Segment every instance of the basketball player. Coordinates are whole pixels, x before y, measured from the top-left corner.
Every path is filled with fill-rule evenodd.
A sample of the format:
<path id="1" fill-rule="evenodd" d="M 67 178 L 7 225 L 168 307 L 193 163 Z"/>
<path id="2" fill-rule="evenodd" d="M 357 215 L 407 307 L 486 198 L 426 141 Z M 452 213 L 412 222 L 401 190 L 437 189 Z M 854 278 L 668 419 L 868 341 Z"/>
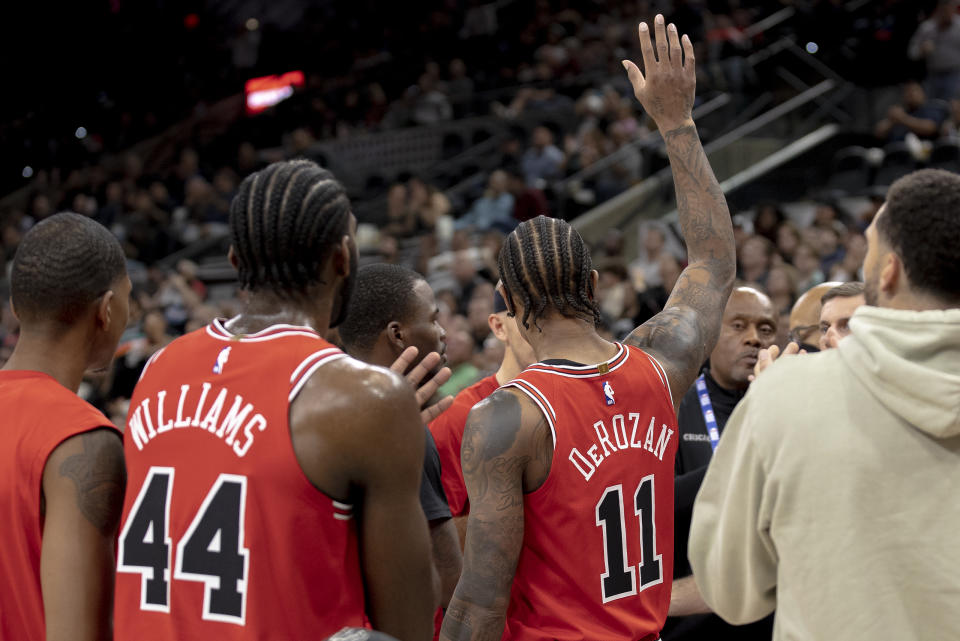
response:
<path id="1" fill-rule="evenodd" d="M 419 354 L 443 354 L 445 350 L 445 331 L 438 321 L 439 311 L 432 288 L 418 272 L 400 265 L 386 264 L 371 264 L 359 270 L 349 313 L 339 328 L 345 350 L 352 356 L 364 362 L 385 367 L 403 362 L 402 355 L 412 347 Z M 440 607 L 446 608 L 460 575 L 461 557 L 457 535 L 441 482 L 441 462 L 433 438 L 424 422 L 426 448 L 420 492 L 420 503 L 429 526 L 436 575 L 435 582 Z M 449 379 L 450 369 L 442 367 L 438 373 L 445 379 Z M 453 399 L 448 397 L 444 401 L 445 408 Z M 416 365 L 417 359 L 407 367 Z"/>
<path id="2" fill-rule="evenodd" d="M 497 372 L 477 382 L 458 393 L 449 409 L 432 421 L 429 426 L 436 444 L 441 463 L 443 489 L 446 495 L 462 548 L 464 544 L 469 503 L 462 473 L 460 454 L 466 420 L 473 406 L 491 394 L 502 385 L 510 381 L 535 360 L 531 347 L 520 335 L 515 322 L 509 318 L 505 302 L 499 292 L 494 292 L 494 312 L 488 316 L 488 324 L 492 333 L 505 347 L 503 359 Z"/>
<path id="3" fill-rule="evenodd" d="M 466 424 L 461 456 L 470 504 L 463 573 L 444 622 L 442 636 L 447 639 L 599 639 L 652 641 L 657 638 L 669 607 L 672 573 L 674 455 L 677 448 L 675 407 L 694 380 L 717 339 L 724 305 L 731 291 L 735 271 L 733 234 L 726 202 L 704 154 L 691 115 L 696 87 L 692 43 L 656 16 L 657 58 L 645 23 L 639 26 L 645 73 L 625 61 L 637 97 L 659 127 L 673 168 L 681 226 L 688 245 L 690 263 L 680 276 L 664 310 L 633 332 L 624 344 L 606 342 L 595 331 L 600 317 L 595 298 L 598 277 L 582 239 L 566 222 L 540 217 L 521 224 L 506 240 L 498 261 L 504 300 L 539 361 L 474 408 Z"/>
<path id="4" fill-rule="evenodd" d="M 78 214 L 57 214 L 37 224 L 24 236 L 12 263 L 11 280 L 12 307 L 20 323 L 20 338 L 0 377 L 0 411 L 3 417 L 3 444 L 0 454 L 0 641 L 110 639 L 115 545 L 125 481 L 122 445 L 119 433 L 104 415 L 75 395 L 86 370 L 107 368 L 128 320 L 128 301 L 131 287 L 121 246 L 106 228 Z"/>
<path id="5" fill-rule="evenodd" d="M 308 161 L 277 162 L 245 179 L 231 205 L 232 260 L 247 295 L 242 314 L 228 321 L 219 320 L 170 344 L 149 361 L 133 395 L 124 444 L 129 476 L 118 549 L 116 636 L 121 639 L 216 639 L 220 640 L 324 638 L 344 627 L 365 625 L 365 612 L 373 626 L 404 641 L 429 637 L 433 603 L 428 532 L 417 501 L 425 443 L 418 406 L 411 388 L 398 374 L 354 361 L 320 337 L 344 318 L 356 270 L 355 222 L 344 188 L 326 171 Z"/>

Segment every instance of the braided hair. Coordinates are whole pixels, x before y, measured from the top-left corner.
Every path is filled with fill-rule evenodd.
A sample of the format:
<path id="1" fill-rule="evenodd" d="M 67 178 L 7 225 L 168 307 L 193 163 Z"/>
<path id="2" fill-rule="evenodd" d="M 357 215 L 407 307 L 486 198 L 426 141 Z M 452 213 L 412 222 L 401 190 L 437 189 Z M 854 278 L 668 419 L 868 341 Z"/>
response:
<path id="1" fill-rule="evenodd" d="M 239 280 L 242 287 L 251 291 L 268 288 L 279 294 L 304 294 L 311 286 L 323 283 L 320 277 L 323 265 L 342 237 L 349 232 L 351 208 L 344 188 L 329 171 L 308 160 L 294 160 L 274 163 L 250 175 L 242 182 L 230 208 L 230 223 L 233 247 L 238 263 Z"/>
<path id="2" fill-rule="evenodd" d="M 564 221 L 541 216 L 522 223 L 506 238 L 498 259 L 499 273 L 511 307 L 515 308 L 514 297 L 518 298 L 524 309 L 522 325 L 529 329 L 528 318 L 540 329 L 537 321 L 551 311 L 565 317 L 591 320 L 597 326 L 600 322 L 600 311 L 595 301 L 591 276 L 592 263 L 589 251 L 577 231 Z"/>

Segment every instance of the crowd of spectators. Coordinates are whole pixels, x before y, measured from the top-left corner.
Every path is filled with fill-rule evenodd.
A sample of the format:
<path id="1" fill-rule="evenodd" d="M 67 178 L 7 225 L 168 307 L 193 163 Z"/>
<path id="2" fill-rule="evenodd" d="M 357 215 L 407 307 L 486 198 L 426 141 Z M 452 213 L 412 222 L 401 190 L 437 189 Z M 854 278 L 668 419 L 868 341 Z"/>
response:
<path id="1" fill-rule="evenodd" d="M 618 60 L 629 53 L 630 26 L 654 12 L 654 3 L 596 3 L 559 9 L 543 1 L 526 8 L 525 21 L 507 19 L 521 8 L 471 4 L 455 32 L 470 43 L 444 67 L 431 60 L 406 63 L 415 81 L 401 91 L 357 73 L 357 85 L 318 86 L 305 93 L 308 118 L 291 131 L 291 152 L 304 151 L 314 140 L 378 128 L 424 124 L 462 115 L 480 107 L 512 120 L 531 109 L 567 107 L 576 114 L 576 125 L 567 131 L 540 125 L 502 145 L 503 167 L 487 175 L 483 192 L 468 200 L 451 197 L 422 176 L 401 175 L 387 187 L 385 224 L 365 237 L 363 259 L 407 263 L 428 277 L 437 294 L 448 339 L 448 357 L 456 373 L 447 390 L 465 385 L 497 367 L 500 345 L 489 337 L 486 322 L 496 278 L 496 257 L 504 237 L 518 222 L 553 212 L 552 183 L 570 176 L 568 196 L 587 206 L 618 194 L 645 176 L 644 158 L 633 144 L 654 135 L 631 94 L 607 82 L 570 96 L 557 90 L 565 80 L 595 73 L 622 74 Z M 241 178 L 264 164 L 254 139 L 241 139 L 231 146 L 184 148 L 166 172 L 146 171 L 139 155 L 127 152 L 114 163 L 38 171 L 27 204 L 0 211 L 0 256 L 8 264 L 24 231 L 55 211 L 73 210 L 102 222 L 120 238 L 128 257 L 134 288 L 131 322 L 113 372 L 88 382 L 86 395 L 119 416 L 139 369 L 151 354 L 179 334 L 236 311 L 239 293 L 229 287 L 213 288 L 198 277 L 198 265 L 188 260 L 159 262 L 178 250 L 225 236 L 229 205 Z M 779 343 L 785 342 L 789 309 L 800 294 L 820 282 L 856 280 L 866 247 L 863 232 L 883 198 L 797 204 L 766 203 L 735 217 L 741 280 L 766 290 L 781 317 Z M 624 235 L 615 229 L 593 249 L 605 335 L 618 338 L 659 311 L 685 263 L 683 249 L 670 225 L 659 222 L 643 226 L 636 253 L 627 255 Z M 712 81 L 726 87 L 742 86 L 748 75 L 741 58 L 757 44 L 742 37 L 745 26 L 779 3 L 705 3 L 676 1 L 671 18 L 703 44 L 698 52 Z M 958 21 L 941 10 L 916 32 L 916 51 L 930 64 L 927 89 L 949 87 L 954 77 L 937 62 L 940 44 L 926 45 L 928 31 L 952 33 Z M 924 84 L 908 84 L 904 104 L 877 133 L 894 138 L 924 119 Z M 8 355 L 17 337 L 17 324 L 7 304 L 0 325 L 0 360 Z M 930 135 L 957 136 L 960 102 L 954 99 L 951 113 L 937 120 Z M 484 90 L 513 83 L 526 84 L 499 102 L 477 98 Z M 480 53 L 502 41 L 511 43 L 502 62 Z M 595 164 L 616 151 L 615 161 L 589 172 Z M 364 59 L 377 69 L 379 58 L 372 54 Z"/>

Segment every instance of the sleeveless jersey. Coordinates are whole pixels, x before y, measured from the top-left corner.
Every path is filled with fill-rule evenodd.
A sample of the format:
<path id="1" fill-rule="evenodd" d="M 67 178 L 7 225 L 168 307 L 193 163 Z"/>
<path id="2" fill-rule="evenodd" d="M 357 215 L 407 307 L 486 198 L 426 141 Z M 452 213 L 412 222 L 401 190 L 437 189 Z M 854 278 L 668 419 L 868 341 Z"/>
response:
<path id="1" fill-rule="evenodd" d="M 505 640 L 615 640 L 632 641 L 657 639 L 669 607 L 672 578 L 674 456 L 677 445 L 676 417 L 665 372 L 657 361 L 639 349 L 619 344 L 615 358 L 598 366 L 575 366 L 535 363 L 504 387 L 519 390 L 537 405 L 552 429 L 554 448 L 550 472 L 542 486 L 524 496 L 524 538 L 507 613 Z"/>
<path id="2" fill-rule="evenodd" d="M 493 393 L 499 386 L 495 375 L 491 375 L 457 393 L 452 405 L 429 424 L 440 458 L 441 466 L 441 480 L 451 513 L 455 517 L 464 516 L 469 513 L 469 503 L 462 471 L 460 454 L 466 420 L 473 406 Z"/>
<path id="3" fill-rule="evenodd" d="M 0 519 L 5 524 L 0 530 L 0 641 L 14 641 L 45 638 L 45 622 L 40 577 L 40 566 L 44 518 L 41 513 L 42 479 L 45 466 L 51 453 L 66 439 L 97 428 L 116 429 L 104 415 L 47 374 L 35 371 L 9 370 L 0 372 L 0 413 L 3 417 L 3 446 L 0 450 Z"/>
<path id="4" fill-rule="evenodd" d="M 316 489 L 302 472 L 291 443 L 288 408 L 314 371 L 344 354 L 307 327 L 276 325 L 255 334 L 232 336 L 218 320 L 210 325 L 174 341 L 148 361 L 131 400 L 124 441 L 128 480 L 119 540 L 115 609 L 115 637 L 119 640 L 215 639 L 222 641 L 323 638 L 344 627 L 366 625 L 356 525 L 350 505 L 332 499 Z"/>

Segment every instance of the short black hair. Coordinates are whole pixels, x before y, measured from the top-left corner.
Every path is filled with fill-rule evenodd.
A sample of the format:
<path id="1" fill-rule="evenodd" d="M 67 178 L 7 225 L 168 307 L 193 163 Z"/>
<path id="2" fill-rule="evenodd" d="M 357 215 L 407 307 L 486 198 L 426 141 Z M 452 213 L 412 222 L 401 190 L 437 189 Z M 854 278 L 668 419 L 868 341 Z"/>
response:
<path id="1" fill-rule="evenodd" d="M 25 323 L 51 321 L 63 325 L 69 325 L 77 321 L 90 305 L 112 288 L 118 279 L 126 275 L 125 255 L 119 242 L 107 228 L 87 217 L 73 213 L 59 213 L 39 222 L 24 235 L 13 260 L 11 275 L 11 299 L 19 319 Z"/>
<path id="2" fill-rule="evenodd" d="M 340 338 L 349 353 L 367 353 L 374 345 L 381 332 L 393 321 L 405 322 L 409 320 L 415 308 L 415 301 L 412 290 L 416 283 L 426 279 L 417 272 L 401 265 L 379 263 L 360 267 L 346 318 L 338 327 Z"/>
<path id="3" fill-rule="evenodd" d="M 550 310 L 565 317 L 589 320 L 599 327 L 601 319 L 600 310 L 595 301 L 591 276 L 592 264 L 589 250 L 577 231 L 565 221 L 541 215 L 520 224 L 505 240 L 498 259 L 498 270 L 507 295 L 507 301 L 514 310 L 513 298 L 518 296 L 524 308 L 522 324 L 529 329 L 528 318 L 539 328 L 536 322 Z"/>
<path id="4" fill-rule="evenodd" d="M 877 222 L 877 228 L 901 259 L 912 287 L 950 303 L 960 303 L 960 260 L 957 255 L 960 244 L 960 175 L 937 169 L 923 169 L 900 178 L 890 187 L 884 212 Z"/>
<path id="5" fill-rule="evenodd" d="M 821 306 L 826 304 L 830 300 L 837 298 L 848 298 L 863 295 L 865 294 L 865 283 L 857 281 L 850 281 L 832 288 L 821 296 Z"/>
<path id="6" fill-rule="evenodd" d="M 312 286 L 320 284 L 323 265 L 341 238 L 349 232 L 351 208 L 345 189 L 328 171 L 309 160 L 293 160 L 274 163 L 244 179 L 230 206 L 230 223 L 233 247 L 238 263 L 239 280 L 242 287 L 249 290 L 270 289 L 279 294 L 306 294 Z"/>

